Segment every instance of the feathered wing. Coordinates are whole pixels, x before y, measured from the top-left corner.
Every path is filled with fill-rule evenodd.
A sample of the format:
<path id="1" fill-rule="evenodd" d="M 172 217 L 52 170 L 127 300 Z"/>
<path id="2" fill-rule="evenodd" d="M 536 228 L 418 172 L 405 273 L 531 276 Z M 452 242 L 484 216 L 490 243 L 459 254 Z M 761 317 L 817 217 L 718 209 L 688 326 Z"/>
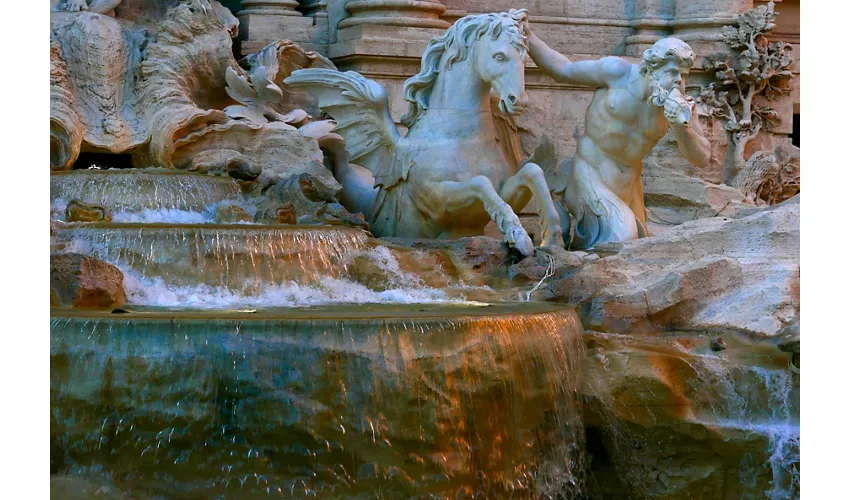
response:
<path id="1" fill-rule="evenodd" d="M 409 167 L 398 158 L 397 150 L 400 134 L 390 114 L 389 103 L 386 91 L 381 85 L 355 72 L 340 72 L 335 70 L 311 68 L 296 71 L 283 82 L 288 86 L 305 89 L 318 99 L 320 108 L 334 118 L 338 125 L 332 130 L 346 139 L 346 148 L 350 154 L 350 162 L 364 166 L 374 174 L 376 187 L 390 188 L 405 178 Z"/>

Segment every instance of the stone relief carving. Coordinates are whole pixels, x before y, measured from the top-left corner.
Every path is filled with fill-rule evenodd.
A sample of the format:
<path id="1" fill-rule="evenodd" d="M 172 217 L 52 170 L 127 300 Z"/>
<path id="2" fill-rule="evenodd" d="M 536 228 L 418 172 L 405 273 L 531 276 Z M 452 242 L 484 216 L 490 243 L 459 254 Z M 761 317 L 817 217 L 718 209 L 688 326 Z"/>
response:
<path id="1" fill-rule="evenodd" d="M 775 100 L 780 95 L 790 93 L 793 74 L 790 68 L 793 64 L 792 47 L 787 42 L 769 42 L 766 35 L 775 27 L 775 5 L 771 2 L 738 15 L 738 26 L 725 26 L 722 37 L 731 50 L 708 56 L 704 64 L 705 69 L 713 73 L 718 80 L 703 89 L 700 98 L 713 116 L 721 120 L 727 133 L 729 144 L 725 161 L 725 174 L 727 183 L 736 187 L 744 182 L 739 176 L 753 177 L 751 173 L 744 174 L 748 164 L 745 155 L 746 148 L 762 129 L 770 131 L 778 124 L 779 116 L 773 108 L 759 101 L 760 97 L 767 101 Z"/>
<path id="2" fill-rule="evenodd" d="M 305 51 L 290 41 L 278 41 L 238 63 L 233 57 L 232 38 L 238 31 L 238 20 L 215 0 L 123 0 L 60 3 L 51 14 L 51 170 L 70 169 L 82 151 L 131 155 L 134 167 L 159 166 L 210 171 L 259 173 L 261 182 L 269 183 L 293 173 L 307 172 L 336 183 L 322 164 L 323 156 L 315 137 L 300 134 L 293 125 L 304 125 L 311 120 L 302 108 L 309 96 L 282 88 L 282 80 L 297 68 L 334 68 L 332 63 L 318 54 Z"/>
<path id="3" fill-rule="evenodd" d="M 364 166 L 351 165 L 335 174 L 347 193 L 357 193 L 356 206 L 347 207 L 351 212 L 363 212 L 376 235 L 421 238 L 453 237 L 482 233 L 485 225 L 492 219 L 505 236 L 505 241 L 526 256 L 532 253 L 534 245 L 515 214 L 533 198 L 542 217 L 544 245 L 563 245 L 559 217 L 540 166 L 529 161 L 517 172 L 497 141 L 497 127 L 491 108 L 491 88 L 498 94 L 498 109 L 507 116 L 522 112 L 526 99 L 524 73 L 527 45 L 522 23 L 527 17 L 526 10 L 512 10 L 507 13 L 474 15 L 461 18 L 441 36 L 431 40 L 422 59 L 421 72 L 405 82 L 403 93 L 411 108 L 400 120 L 410 131 L 402 137 L 391 117 L 386 91 L 381 85 L 357 73 L 315 69 L 296 70 L 285 82 L 292 87 L 304 88 L 318 97 L 320 107 L 338 121 L 334 131 L 344 138 L 352 161 Z"/>
<path id="4" fill-rule="evenodd" d="M 790 199 L 800 191 L 800 150 L 794 145 L 779 145 L 772 151 L 758 151 L 752 154 L 739 174 L 735 177 L 733 186 L 742 192 L 747 202 L 756 205 L 774 205 Z"/>
<path id="5" fill-rule="evenodd" d="M 708 164 L 710 157 L 710 145 L 694 115 L 695 102 L 684 95 L 685 79 L 694 63 L 695 54 L 687 44 L 676 38 L 663 38 L 645 51 L 640 64 L 632 64 L 619 57 L 607 57 L 597 60 L 573 62 L 549 47 L 528 29 L 530 55 L 539 67 L 558 81 L 590 87 L 596 89 L 586 113 L 584 131 L 578 138 L 577 152 L 573 158 L 562 163 L 555 172 L 547 172 L 553 191 L 575 220 L 575 230 L 571 243 L 572 247 L 584 249 L 606 241 L 625 241 L 648 235 L 641 174 L 643 159 L 671 128 L 675 136 L 681 153 L 695 165 L 702 167 Z"/>

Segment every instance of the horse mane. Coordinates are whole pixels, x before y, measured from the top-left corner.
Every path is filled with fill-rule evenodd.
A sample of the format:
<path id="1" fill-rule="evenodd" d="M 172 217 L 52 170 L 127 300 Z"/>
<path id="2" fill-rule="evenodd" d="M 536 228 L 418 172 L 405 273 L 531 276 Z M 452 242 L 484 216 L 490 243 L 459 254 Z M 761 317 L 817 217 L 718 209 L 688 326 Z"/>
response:
<path id="1" fill-rule="evenodd" d="M 401 117 L 402 124 L 409 128 L 427 111 L 431 93 L 439 75 L 441 63 L 445 58 L 447 71 L 454 64 L 467 58 L 471 44 L 488 34 L 496 40 L 504 31 L 510 38 L 510 43 L 522 51 L 527 51 L 527 39 L 524 34 L 521 22 L 527 19 L 527 9 L 510 9 L 510 12 L 492 13 L 466 16 L 460 19 L 442 35 L 430 41 L 422 59 L 420 72 L 406 81 L 403 87 L 403 98 L 411 104 L 407 113 Z"/>

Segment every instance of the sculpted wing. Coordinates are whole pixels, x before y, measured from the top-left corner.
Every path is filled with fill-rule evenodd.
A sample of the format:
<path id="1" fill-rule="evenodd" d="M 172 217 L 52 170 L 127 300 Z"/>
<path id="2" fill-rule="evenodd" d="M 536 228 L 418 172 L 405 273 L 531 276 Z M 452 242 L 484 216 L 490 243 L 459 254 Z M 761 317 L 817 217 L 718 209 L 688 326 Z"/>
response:
<path id="1" fill-rule="evenodd" d="M 366 167 L 375 176 L 375 186 L 390 187 L 400 182 L 407 175 L 402 162 L 398 160 L 396 150 L 400 135 L 397 128 L 390 115 L 389 103 L 385 89 L 379 84 L 355 72 L 342 72 L 326 69 L 304 69 L 296 71 L 283 82 L 287 85 L 305 89 L 319 99 L 319 107 L 333 117 L 337 123 L 333 131 L 345 138 L 351 162 Z"/>

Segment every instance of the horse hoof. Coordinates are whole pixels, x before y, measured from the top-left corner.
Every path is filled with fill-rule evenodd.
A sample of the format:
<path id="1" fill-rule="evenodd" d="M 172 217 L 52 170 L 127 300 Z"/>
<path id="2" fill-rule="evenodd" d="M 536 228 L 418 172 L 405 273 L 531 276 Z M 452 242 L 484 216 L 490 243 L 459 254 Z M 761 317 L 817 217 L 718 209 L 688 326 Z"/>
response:
<path id="1" fill-rule="evenodd" d="M 508 246 L 515 248 L 524 257 L 532 256 L 534 252 L 534 245 L 532 240 L 524 229 L 518 228 L 507 232 L 505 240 Z"/>
<path id="2" fill-rule="evenodd" d="M 544 237 L 541 243 L 541 246 L 556 246 L 564 248 L 565 246 L 565 242 L 562 233 L 559 231 L 548 234 Z"/>

